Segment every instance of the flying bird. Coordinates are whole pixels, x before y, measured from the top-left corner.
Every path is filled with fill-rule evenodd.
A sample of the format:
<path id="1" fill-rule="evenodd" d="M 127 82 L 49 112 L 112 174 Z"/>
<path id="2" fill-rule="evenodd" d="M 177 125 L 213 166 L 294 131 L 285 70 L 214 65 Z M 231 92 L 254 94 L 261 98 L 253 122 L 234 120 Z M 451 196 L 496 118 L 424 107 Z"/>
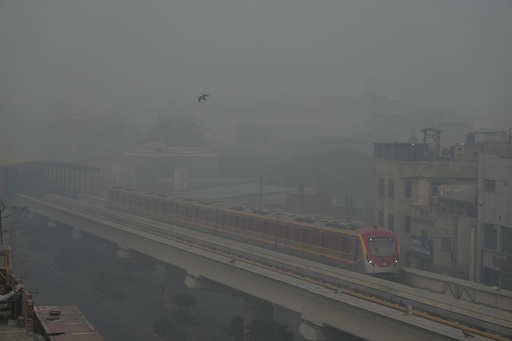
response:
<path id="1" fill-rule="evenodd" d="M 202 102 L 200 101 L 205 100 L 207 99 L 205 98 L 210 96 L 208 94 L 204 94 L 202 95 L 198 98 L 198 102 Z"/>
<path id="2" fill-rule="evenodd" d="M 465 338 L 469 337 L 473 338 L 474 336 L 471 334 L 463 330 L 462 332 L 463 332 Z"/>

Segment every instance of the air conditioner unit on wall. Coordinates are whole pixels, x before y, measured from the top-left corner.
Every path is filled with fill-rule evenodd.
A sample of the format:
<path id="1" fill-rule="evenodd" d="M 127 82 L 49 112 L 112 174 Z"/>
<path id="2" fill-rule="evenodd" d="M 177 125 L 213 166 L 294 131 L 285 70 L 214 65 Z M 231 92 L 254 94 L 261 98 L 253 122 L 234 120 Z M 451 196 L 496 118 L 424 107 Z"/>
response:
<path id="1" fill-rule="evenodd" d="M 429 205 L 436 205 L 437 203 L 437 196 L 429 196 Z"/>

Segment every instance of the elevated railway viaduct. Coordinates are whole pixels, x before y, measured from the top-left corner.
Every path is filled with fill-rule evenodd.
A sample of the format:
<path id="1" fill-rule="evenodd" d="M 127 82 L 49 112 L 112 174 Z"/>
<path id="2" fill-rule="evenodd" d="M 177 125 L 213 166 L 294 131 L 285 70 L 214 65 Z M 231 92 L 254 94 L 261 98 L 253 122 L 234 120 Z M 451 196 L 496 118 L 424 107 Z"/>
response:
<path id="1" fill-rule="evenodd" d="M 402 335 L 404 340 L 415 338 L 423 340 L 460 340 L 462 335 L 461 330 L 449 324 L 440 324 L 433 319 L 424 319 L 408 310 L 408 305 L 390 312 L 388 307 L 341 294 L 337 289 L 320 285 L 306 281 L 293 289 L 281 287 L 303 279 L 289 278 L 281 280 L 275 295 L 262 297 L 254 292 L 254 278 L 249 276 L 250 281 L 244 284 L 252 289 L 237 287 L 236 290 L 250 294 L 299 312 L 304 317 L 303 334 L 314 340 L 322 340 L 337 339 L 327 336 L 326 331 L 339 328 L 369 340 L 400 340 L 396 335 Z M 8 200 L 16 198 L 16 193 L 38 196 L 44 193 L 73 194 L 83 193 L 92 195 L 95 190 L 95 175 L 97 170 L 93 167 L 73 163 L 51 162 L 13 158 L 0 158 L 0 195 Z M 122 250 L 131 250 L 140 252 L 183 269 L 187 269 L 184 278 L 189 285 L 213 287 L 221 283 L 223 287 L 235 285 L 219 279 L 209 272 L 226 266 L 231 275 L 225 278 L 236 278 L 238 284 L 242 265 L 244 275 L 251 266 L 240 262 L 232 263 L 232 258 L 225 255 L 217 255 L 212 258 L 221 257 L 216 266 L 208 266 L 204 268 L 196 268 L 190 264 L 175 264 L 179 258 L 196 264 L 206 264 L 202 256 L 194 261 L 189 252 L 185 258 L 178 247 L 173 253 L 165 243 L 156 248 L 154 238 L 145 238 L 149 244 L 145 246 L 140 246 L 141 236 L 131 231 L 124 237 L 102 235 L 113 228 L 109 227 L 96 231 L 98 236 L 117 242 Z M 483 340 L 507 340 L 508 324 L 512 323 L 510 316 L 510 295 L 495 295 L 489 290 L 481 290 L 480 285 L 465 285 L 461 283 L 445 283 L 440 276 L 418 276 L 412 271 L 406 271 L 406 276 L 414 286 L 432 286 L 432 291 L 441 292 L 446 294 L 461 293 L 458 298 L 473 302 L 473 298 L 485 301 L 480 312 L 485 324 L 501 318 L 505 327 L 495 334 L 483 332 L 478 336 Z M 487 310 L 489 305 L 505 309 L 495 316 Z M 257 310 L 268 310 L 268 305 L 263 304 L 253 308 Z M 126 226 L 119 229 L 116 233 L 127 233 Z M 275 277 L 281 276 L 274 274 L 266 279 L 275 282 Z M 72 212 L 71 223 L 77 219 L 76 212 Z M 93 226 L 89 217 L 87 225 Z M 258 273 L 266 270 L 258 267 Z M 280 302 L 287 297 L 289 302 Z M 31 209 L 38 207 L 33 203 Z M 181 256 L 173 255 L 177 251 Z M 84 229 L 89 233 L 95 232 Z"/>

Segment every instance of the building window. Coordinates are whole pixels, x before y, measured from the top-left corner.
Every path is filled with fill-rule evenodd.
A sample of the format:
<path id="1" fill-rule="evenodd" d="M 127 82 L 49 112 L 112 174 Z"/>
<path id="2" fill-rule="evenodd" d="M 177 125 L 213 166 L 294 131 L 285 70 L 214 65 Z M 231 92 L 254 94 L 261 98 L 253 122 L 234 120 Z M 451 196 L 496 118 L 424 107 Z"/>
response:
<path id="1" fill-rule="evenodd" d="M 421 233 L 421 238 L 425 240 L 428 239 L 428 231 L 426 230 L 422 230 Z"/>
<path id="2" fill-rule="evenodd" d="M 405 184 L 405 198 L 410 200 L 412 192 L 412 188 L 411 181 L 406 181 Z"/>
<path id="3" fill-rule="evenodd" d="M 506 254 L 512 255 L 512 228 L 506 227 L 502 227 L 501 233 L 502 231 L 501 240 L 502 240 L 501 247 L 501 251 Z"/>
<path id="4" fill-rule="evenodd" d="M 485 192 L 495 192 L 496 182 L 495 180 L 491 180 L 485 179 L 484 188 Z"/>
<path id="5" fill-rule="evenodd" d="M 492 250 L 497 250 L 497 228 L 495 225 L 491 224 L 484 224 L 485 234 L 485 248 Z"/>
<path id="6" fill-rule="evenodd" d="M 431 194 L 432 196 L 436 196 L 441 195 L 440 190 L 440 186 L 443 184 L 440 182 L 433 182 L 431 186 Z"/>
<path id="7" fill-rule="evenodd" d="M 394 180 L 388 180 L 388 197 L 390 198 L 394 198 Z"/>
<path id="8" fill-rule="evenodd" d="M 388 214 L 388 229 L 392 231 L 394 230 L 394 215 L 392 214 Z"/>
<path id="9" fill-rule="evenodd" d="M 442 251 L 451 252 L 451 238 L 446 237 L 442 237 L 444 238 L 441 238 L 442 246 Z"/>
<path id="10" fill-rule="evenodd" d="M 384 213 L 381 211 L 379 211 L 378 214 L 378 225 L 380 226 L 384 226 Z"/>
<path id="11" fill-rule="evenodd" d="M 384 196 L 384 180 L 383 178 L 379 178 L 379 185 L 378 190 L 379 196 Z"/>
<path id="12" fill-rule="evenodd" d="M 411 226 L 411 217 L 409 216 L 405 216 L 404 219 L 404 233 L 406 234 L 410 234 Z"/>

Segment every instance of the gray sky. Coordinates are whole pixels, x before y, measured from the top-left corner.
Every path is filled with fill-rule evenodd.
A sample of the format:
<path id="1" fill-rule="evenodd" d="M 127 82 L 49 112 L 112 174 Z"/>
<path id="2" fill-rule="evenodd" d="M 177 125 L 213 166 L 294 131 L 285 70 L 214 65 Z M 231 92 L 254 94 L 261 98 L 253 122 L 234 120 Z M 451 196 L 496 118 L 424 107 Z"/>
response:
<path id="1" fill-rule="evenodd" d="M 196 101 L 197 95 L 207 92 L 228 102 L 246 98 L 287 94 L 334 96 L 359 96 L 363 94 L 366 80 L 375 79 L 378 94 L 420 106 L 446 107 L 455 106 L 492 114 L 501 114 L 512 109 L 512 0 L 334 0 L 330 1 L 280 0 L 241 1 L 237 0 L 46 0 L 0 0 L 0 109 L 16 108 L 30 111 L 42 105 L 71 101 L 78 107 L 93 103 L 104 105 L 131 103 L 161 105 Z"/>

